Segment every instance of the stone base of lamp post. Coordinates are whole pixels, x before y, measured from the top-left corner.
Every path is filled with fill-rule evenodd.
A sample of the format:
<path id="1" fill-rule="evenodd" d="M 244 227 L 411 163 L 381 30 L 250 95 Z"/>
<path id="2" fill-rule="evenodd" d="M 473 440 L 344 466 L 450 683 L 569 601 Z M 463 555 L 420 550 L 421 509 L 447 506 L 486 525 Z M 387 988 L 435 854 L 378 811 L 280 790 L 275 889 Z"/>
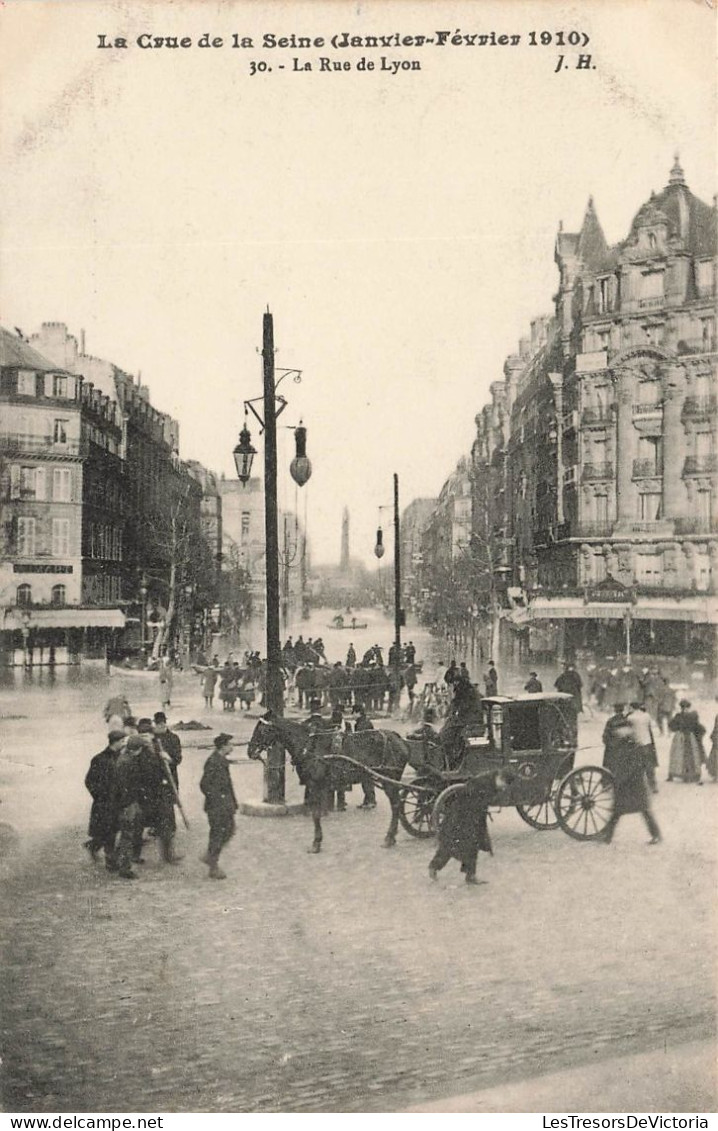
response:
<path id="1" fill-rule="evenodd" d="M 290 804 L 248 800 L 240 803 L 239 812 L 243 815 L 257 817 L 273 817 L 296 816 L 304 813 L 305 807 L 302 803 Z"/>

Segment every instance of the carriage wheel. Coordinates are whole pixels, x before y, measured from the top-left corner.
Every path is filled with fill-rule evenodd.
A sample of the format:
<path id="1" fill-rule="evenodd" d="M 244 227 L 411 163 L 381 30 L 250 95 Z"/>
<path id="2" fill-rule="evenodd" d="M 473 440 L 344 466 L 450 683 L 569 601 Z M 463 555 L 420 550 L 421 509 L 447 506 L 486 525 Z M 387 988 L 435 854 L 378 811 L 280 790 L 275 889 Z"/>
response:
<path id="1" fill-rule="evenodd" d="M 431 819 L 431 824 L 434 831 L 438 834 L 442 823 L 446 815 L 447 809 L 456 798 L 459 793 L 463 791 L 465 787 L 464 783 L 456 783 L 443 790 L 436 798 L 433 805 Z"/>
<path id="2" fill-rule="evenodd" d="M 399 820 L 402 826 L 410 835 L 422 839 L 428 839 L 435 835 L 432 823 L 432 811 L 436 795 L 436 791 L 431 792 L 422 790 L 415 793 L 409 790 L 403 790 L 400 797 Z M 416 778 L 413 785 L 432 785 L 427 778 Z"/>
<path id="3" fill-rule="evenodd" d="M 556 830 L 559 826 L 559 821 L 556 809 L 556 804 L 558 787 L 564 776 L 569 770 L 569 765 L 562 769 L 560 765 L 556 771 L 556 776 L 552 783 L 549 796 L 542 802 L 532 805 L 517 805 L 516 809 L 522 819 L 532 827 L 540 831 Z M 573 759 L 572 754 L 563 763 Z"/>
<path id="4" fill-rule="evenodd" d="M 554 830 L 560 826 L 555 807 L 556 791 L 554 787 L 549 796 L 542 802 L 532 805 L 517 805 L 516 808 L 519 815 L 527 824 L 536 829 L 542 831 Z"/>
<path id="5" fill-rule="evenodd" d="M 603 834 L 614 810 L 615 800 L 614 782 L 611 773 L 602 767 L 586 766 L 570 772 L 559 785 L 556 798 L 556 812 L 560 826 L 566 834 L 577 840 L 598 840 Z"/>

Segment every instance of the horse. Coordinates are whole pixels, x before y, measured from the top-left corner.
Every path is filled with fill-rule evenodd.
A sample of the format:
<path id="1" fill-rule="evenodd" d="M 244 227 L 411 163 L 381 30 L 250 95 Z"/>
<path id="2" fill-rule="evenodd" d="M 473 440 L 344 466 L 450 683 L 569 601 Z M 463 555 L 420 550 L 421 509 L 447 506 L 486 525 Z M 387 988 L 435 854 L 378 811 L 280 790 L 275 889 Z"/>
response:
<path id="1" fill-rule="evenodd" d="M 323 838 L 321 818 L 327 790 L 362 782 L 362 767 L 375 770 L 395 784 L 381 782 L 391 806 L 391 820 L 384 839 L 384 847 L 395 846 L 399 820 L 400 800 L 399 784 L 405 768 L 412 756 L 409 744 L 395 732 L 383 730 L 369 730 L 344 735 L 336 731 L 320 731 L 310 734 L 301 723 L 271 715 L 259 719 L 248 745 L 248 758 L 259 759 L 261 752 L 276 744 L 281 745 L 288 754 L 301 782 L 306 788 L 306 802 L 314 822 L 314 839 L 310 852 L 320 852 Z M 331 760 L 331 756 L 340 753 L 359 765 Z"/>

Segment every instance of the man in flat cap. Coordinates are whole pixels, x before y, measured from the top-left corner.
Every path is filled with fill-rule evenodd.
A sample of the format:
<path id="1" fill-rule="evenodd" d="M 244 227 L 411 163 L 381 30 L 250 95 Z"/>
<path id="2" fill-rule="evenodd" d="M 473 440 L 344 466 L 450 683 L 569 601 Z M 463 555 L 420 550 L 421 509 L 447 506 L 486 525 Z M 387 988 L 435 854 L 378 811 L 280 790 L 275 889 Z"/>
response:
<path id="1" fill-rule="evenodd" d="M 199 787 L 205 798 L 204 807 L 209 823 L 209 840 L 207 853 L 200 859 L 209 866 L 209 878 L 218 880 L 226 878 L 226 873 L 219 868 L 219 857 L 223 847 L 235 834 L 235 814 L 238 807 L 230 775 L 229 767 L 233 736 L 222 732 L 214 738 L 214 750 L 205 763 Z"/>
<path id="2" fill-rule="evenodd" d="M 108 734 L 107 746 L 92 758 L 85 780 L 85 785 L 92 798 L 92 802 L 88 832 L 90 838 L 84 843 L 93 859 L 97 858 L 100 849 L 104 850 L 105 864 L 108 871 L 117 871 L 115 856 L 115 841 L 117 833 L 117 814 L 113 804 L 113 790 L 116 764 L 125 740 L 124 730 L 112 729 Z"/>

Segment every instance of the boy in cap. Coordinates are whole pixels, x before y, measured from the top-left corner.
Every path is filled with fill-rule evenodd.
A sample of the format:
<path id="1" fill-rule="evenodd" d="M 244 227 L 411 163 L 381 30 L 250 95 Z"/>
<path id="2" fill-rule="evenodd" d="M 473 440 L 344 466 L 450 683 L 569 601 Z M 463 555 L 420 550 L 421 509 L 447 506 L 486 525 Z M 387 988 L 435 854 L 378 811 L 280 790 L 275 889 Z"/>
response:
<path id="1" fill-rule="evenodd" d="M 88 832 L 90 839 L 84 843 L 94 861 L 102 847 L 104 851 L 106 868 L 110 871 L 118 871 L 115 859 L 115 840 L 117 833 L 117 816 L 113 803 L 113 791 L 116 763 L 125 741 L 124 729 L 112 729 L 108 734 L 108 743 L 104 750 L 94 756 L 91 760 L 89 769 L 85 779 L 85 785 L 92 797 L 92 804 Z"/>
<path id="2" fill-rule="evenodd" d="M 218 863 L 222 848 L 235 834 L 235 814 L 238 807 L 229 771 L 229 767 L 233 736 L 222 732 L 214 738 L 214 750 L 205 763 L 199 788 L 205 797 L 204 807 L 209 823 L 209 840 L 207 853 L 200 859 L 209 866 L 209 878 L 220 880 L 226 878 L 226 873 L 219 868 Z"/>

